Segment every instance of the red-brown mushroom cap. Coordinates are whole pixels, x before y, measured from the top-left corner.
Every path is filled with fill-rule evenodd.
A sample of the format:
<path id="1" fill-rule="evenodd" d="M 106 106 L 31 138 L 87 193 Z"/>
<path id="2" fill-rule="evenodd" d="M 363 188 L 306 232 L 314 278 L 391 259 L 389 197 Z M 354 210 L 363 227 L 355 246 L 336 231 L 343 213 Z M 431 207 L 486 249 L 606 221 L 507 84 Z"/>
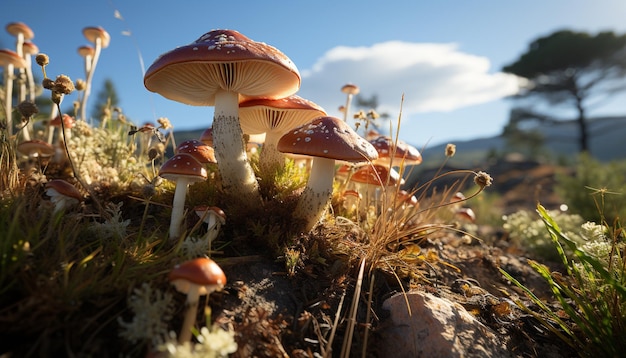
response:
<path id="1" fill-rule="evenodd" d="M 350 180 L 358 183 L 381 186 L 390 185 L 394 186 L 403 184 L 404 180 L 397 171 L 384 165 L 372 164 L 374 165 L 362 165 L 356 170 L 350 178 Z"/>
<path id="2" fill-rule="evenodd" d="M 175 181 L 180 177 L 188 179 L 190 182 L 194 182 L 206 180 L 208 176 L 207 172 L 203 165 L 191 155 L 186 153 L 178 153 L 162 165 L 159 171 L 159 175 L 165 179 Z"/>
<path id="3" fill-rule="evenodd" d="M 5 67 L 9 65 L 13 65 L 15 69 L 16 68 L 25 68 L 27 65 L 25 60 L 19 56 L 16 52 L 6 49 L 0 49 L 0 66 Z"/>
<path id="4" fill-rule="evenodd" d="M 278 99 L 260 98 L 256 98 L 245 100 L 239 103 L 239 113 L 241 126 L 244 133 L 251 134 L 257 134 L 275 131 L 285 132 L 309 122 L 314 118 L 328 115 L 322 107 L 311 101 L 303 98 L 297 95 L 292 95 L 287 97 Z"/>
<path id="5" fill-rule="evenodd" d="M 234 30 L 213 30 L 203 35 L 194 42 L 162 54 L 148 69 L 144 77 L 144 85 L 149 90 L 160 94 L 166 98 L 186 104 L 198 106 L 213 106 L 215 102 L 215 94 L 219 89 L 238 93 L 244 97 L 284 98 L 294 93 L 300 88 L 300 75 L 294 63 L 285 55 L 274 47 L 264 43 L 254 41 Z"/>
<path id="6" fill-rule="evenodd" d="M 75 121 L 74 117 L 64 113 L 62 117 L 63 117 L 63 126 L 67 129 L 72 128 L 74 125 Z M 54 126 L 61 127 L 61 116 L 59 115 L 50 121 L 50 125 Z"/>
<path id="7" fill-rule="evenodd" d="M 214 149 L 200 140 L 191 139 L 182 142 L 179 144 L 176 150 L 177 153 L 186 153 L 195 157 L 199 162 L 204 164 L 209 163 L 217 163 L 214 152 Z"/>
<path id="8" fill-rule="evenodd" d="M 38 157 L 36 156 L 45 157 L 49 157 L 55 154 L 55 148 L 50 144 L 44 141 L 35 139 L 34 140 L 26 141 L 22 142 L 17 145 L 17 150 L 21 153 L 30 157 Z"/>
<path id="9" fill-rule="evenodd" d="M 85 38 L 89 41 L 95 44 L 98 38 L 101 40 L 101 48 L 107 48 L 110 43 L 110 36 L 108 32 L 101 27 L 85 27 L 82 31 Z"/>
<path id="10" fill-rule="evenodd" d="M 213 140 L 212 131 L 212 127 L 209 127 L 203 131 L 200 137 L 200 141 L 210 146 L 213 146 Z"/>
<path id="11" fill-rule="evenodd" d="M 378 154 L 373 146 L 353 130 L 343 121 L 334 117 L 327 116 L 316 118 L 309 123 L 292 130 L 281 137 L 278 143 L 277 147 L 280 152 L 287 153 L 306 155 L 350 162 L 360 162 L 371 161 L 377 158 Z"/>
<path id="12" fill-rule="evenodd" d="M 223 271 L 216 262 L 208 258 L 202 257 L 185 262 L 175 266 L 173 270 L 169 273 L 168 279 L 176 288 L 179 292 L 188 293 L 191 285 L 195 285 L 200 286 L 199 295 L 205 295 L 224 286 L 227 281 L 226 277 Z"/>
<path id="13" fill-rule="evenodd" d="M 29 40 L 33 38 L 34 38 L 34 33 L 31 28 L 27 25 L 21 22 L 13 22 L 6 25 L 6 31 L 10 34 L 17 37 L 20 33 L 23 35 L 24 40 Z"/>
<path id="14" fill-rule="evenodd" d="M 95 50 L 92 46 L 86 45 L 82 46 L 80 46 L 77 50 L 78 54 L 82 57 L 84 58 L 88 56 L 94 56 L 95 52 Z"/>
<path id="15" fill-rule="evenodd" d="M 341 91 L 346 94 L 351 95 L 355 95 L 359 93 L 360 91 L 359 87 L 356 85 L 349 83 L 343 86 L 342 85 Z"/>
<path id="16" fill-rule="evenodd" d="M 24 42 L 22 46 L 23 53 L 26 55 L 34 55 L 38 53 L 39 53 L 39 49 L 37 45 L 31 42 Z"/>
<path id="17" fill-rule="evenodd" d="M 388 165 L 391 163 L 395 166 L 399 166 L 402 162 L 405 165 L 419 165 L 422 161 L 422 157 L 420 152 L 414 147 L 401 140 L 394 141 L 390 136 L 381 135 L 369 141 L 377 150 L 379 157 L 376 162 L 384 165 Z"/>
<path id="18" fill-rule="evenodd" d="M 82 193 L 73 185 L 64 180 L 60 179 L 54 179 L 47 182 L 45 186 L 46 189 L 52 189 L 56 190 L 59 194 L 76 199 L 80 201 L 84 200 Z"/>
<path id="19" fill-rule="evenodd" d="M 210 214 L 215 216 L 220 222 L 223 225 L 226 221 L 226 215 L 222 209 L 216 206 L 211 206 L 202 205 L 194 207 L 194 211 L 195 211 L 197 216 L 201 218 L 205 218 L 205 223 Z"/>

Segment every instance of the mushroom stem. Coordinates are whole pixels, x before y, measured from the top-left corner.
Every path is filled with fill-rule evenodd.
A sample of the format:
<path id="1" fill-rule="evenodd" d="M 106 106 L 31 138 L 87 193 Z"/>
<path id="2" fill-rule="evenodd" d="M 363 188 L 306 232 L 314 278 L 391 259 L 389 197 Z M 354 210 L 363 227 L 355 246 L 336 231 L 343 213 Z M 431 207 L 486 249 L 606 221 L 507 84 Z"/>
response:
<path id="1" fill-rule="evenodd" d="M 180 345 L 191 340 L 192 333 L 192 329 L 195 323 L 197 311 L 199 303 L 199 299 L 200 295 L 199 292 L 200 286 L 196 285 L 191 285 L 187 296 L 186 304 L 187 306 L 183 323 L 181 329 L 178 341 Z"/>
<path id="2" fill-rule="evenodd" d="M 319 220 L 323 214 L 332 196 L 332 189 L 334 173 L 335 160 L 321 157 L 314 157 L 308 181 L 306 187 L 300 197 L 293 216 L 297 219 L 303 220 L 305 224 L 304 231 L 307 232 L 311 230 Z"/>
<path id="3" fill-rule="evenodd" d="M 86 84 L 83 95 L 82 99 L 81 108 L 81 116 L 83 121 L 87 121 L 86 114 L 87 112 L 86 107 L 88 98 L 90 94 L 92 85 L 93 77 L 95 70 L 100 54 L 102 47 L 102 40 L 99 36 L 95 40 L 95 51 L 93 57 L 89 66 L 85 65 L 85 68 L 89 67 L 87 73 Z"/>
<path id="4" fill-rule="evenodd" d="M 268 173 L 275 175 L 277 171 L 285 165 L 285 155 L 277 150 L 277 144 L 279 140 L 283 133 L 267 132 L 265 140 L 261 152 L 259 156 L 259 163 L 260 171 L 264 173 Z"/>
<path id="5" fill-rule="evenodd" d="M 223 186 L 226 191 L 242 197 L 242 201 L 251 200 L 260 201 L 259 187 L 253 170 L 248 160 L 241 128 L 238 117 L 238 94 L 235 92 L 220 90 L 215 94 L 215 110 L 213 122 L 213 142 Z"/>
<path id="6" fill-rule="evenodd" d="M 185 178 L 178 178 L 176 182 L 176 186 L 172 205 L 172 209 L 169 232 L 170 240 L 175 240 L 179 238 L 181 234 L 181 228 L 183 220 L 184 208 L 186 196 L 189 180 Z"/>
<path id="7" fill-rule="evenodd" d="M 12 136 L 13 127 L 12 120 L 12 103 L 13 81 L 13 76 L 14 68 L 13 64 L 8 64 L 5 69 L 4 75 L 5 93 L 5 112 L 7 125 L 8 137 Z"/>

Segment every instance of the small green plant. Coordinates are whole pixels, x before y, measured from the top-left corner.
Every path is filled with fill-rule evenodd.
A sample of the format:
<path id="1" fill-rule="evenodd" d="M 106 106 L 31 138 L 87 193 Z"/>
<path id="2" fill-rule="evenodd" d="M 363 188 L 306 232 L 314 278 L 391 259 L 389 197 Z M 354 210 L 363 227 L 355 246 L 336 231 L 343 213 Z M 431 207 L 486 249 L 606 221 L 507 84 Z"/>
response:
<path id="1" fill-rule="evenodd" d="M 537 256 L 544 259 L 558 262 L 559 258 L 557 250 L 555 249 L 549 234 L 545 230 L 545 226 L 541 218 L 536 217 L 533 213 L 527 210 L 522 210 L 508 215 L 503 215 L 503 227 L 507 232 L 512 243 L 516 246 L 522 248 L 532 256 Z M 578 244 L 583 243 L 588 239 L 581 235 L 580 229 L 585 221 L 580 215 L 568 213 L 556 210 L 549 210 L 549 215 L 559 222 L 562 230 L 569 238 Z M 571 252 L 566 248 L 565 250 L 570 257 Z"/>
<path id="2" fill-rule="evenodd" d="M 534 311 L 519 300 L 515 300 L 518 306 L 536 318 L 546 328 L 552 332 L 567 344 L 578 351 L 581 356 L 595 356 L 616 357 L 621 355 L 626 348 L 626 342 L 622 339 L 626 333 L 626 266 L 623 226 L 616 221 L 611 230 L 604 220 L 602 225 L 587 224 L 582 230 L 596 239 L 581 246 L 567 235 L 545 208 L 539 205 L 537 210 L 566 270 L 565 273 L 553 272 L 546 266 L 534 260 L 528 260 L 530 264 L 548 284 L 561 309 L 557 312 L 546 304 L 531 291 L 505 271 L 500 269 L 501 273 L 516 286 L 522 289 L 528 298 L 539 307 L 539 312 Z M 565 248 L 572 252 L 572 256 L 566 254 Z"/>
<path id="3" fill-rule="evenodd" d="M 558 174 L 555 189 L 560 197 L 569 205 L 572 212 L 580 215 L 588 220 L 600 222 L 602 214 L 600 210 L 604 208 L 615 216 L 606 218 L 610 222 L 617 217 L 626 217 L 626 195 L 618 195 L 602 196 L 602 204 L 596 201 L 598 191 L 593 188 L 607 189 L 612 192 L 626 193 L 626 183 L 623 179 L 626 175 L 626 161 L 616 161 L 609 163 L 603 163 L 586 154 L 581 154 L 578 159 L 574 175 Z M 588 190 L 580 190 L 584 187 Z"/>

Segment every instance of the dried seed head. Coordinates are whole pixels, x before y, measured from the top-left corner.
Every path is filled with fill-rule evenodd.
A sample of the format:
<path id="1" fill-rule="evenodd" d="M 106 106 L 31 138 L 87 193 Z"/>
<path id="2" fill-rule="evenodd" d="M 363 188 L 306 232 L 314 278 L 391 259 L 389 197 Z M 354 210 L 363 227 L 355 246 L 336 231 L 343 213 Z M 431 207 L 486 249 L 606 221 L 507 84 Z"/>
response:
<path id="1" fill-rule="evenodd" d="M 53 103 L 58 104 L 60 104 L 62 101 L 64 95 L 61 93 L 54 91 L 53 91 L 51 95 L 51 99 Z"/>
<path id="2" fill-rule="evenodd" d="M 75 88 L 73 83 L 72 81 L 68 76 L 64 75 L 59 75 L 54 82 L 53 91 L 62 94 L 69 94 L 73 92 Z"/>
<path id="3" fill-rule="evenodd" d="M 482 188 L 486 187 L 491 185 L 493 181 L 492 177 L 487 173 L 482 171 L 479 172 L 475 174 L 477 175 L 474 177 L 474 182 Z"/>
<path id="4" fill-rule="evenodd" d="M 447 157 L 451 157 L 455 155 L 456 151 L 456 145 L 452 144 L 447 144 L 445 150 L 445 156 Z"/>
<path id="5" fill-rule="evenodd" d="M 19 103 L 17 107 L 17 108 L 19 112 L 22 116 L 24 118 L 31 118 L 31 117 L 39 112 L 38 107 L 33 103 L 29 101 L 24 101 L 20 103 Z"/>
<path id="6" fill-rule="evenodd" d="M 47 77 L 42 80 L 42 85 L 45 89 L 52 90 L 54 86 L 54 81 Z"/>
<path id="7" fill-rule="evenodd" d="M 156 189 L 154 184 L 150 183 L 145 185 L 142 188 L 142 196 L 145 198 L 149 198 L 153 197 L 156 193 Z"/>
<path id="8" fill-rule="evenodd" d="M 164 117 L 161 117 L 157 119 L 157 123 L 159 123 L 160 127 L 161 128 L 165 130 L 172 128 L 172 127 L 171 123 L 168 118 Z"/>
<path id="9" fill-rule="evenodd" d="M 81 91 L 85 89 L 86 87 L 86 82 L 82 79 L 77 79 L 75 82 L 75 86 L 76 90 Z"/>
<path id="10" fill-rule="evenodd" d="M 48 55 L 41 53 L 36 56 L 36 63 L 40 66 L 45 66 L 49 64 L 49 59 Z"/>
<path id="11" fill-rule="evenodd" d="M 148 157 L 150 161 L 154 160 L 158 158 L 164 154 L 164 150 L 165 148 L 163 144 L 159 143 L 156 145 L 151 147 L 148 152 Z"/>

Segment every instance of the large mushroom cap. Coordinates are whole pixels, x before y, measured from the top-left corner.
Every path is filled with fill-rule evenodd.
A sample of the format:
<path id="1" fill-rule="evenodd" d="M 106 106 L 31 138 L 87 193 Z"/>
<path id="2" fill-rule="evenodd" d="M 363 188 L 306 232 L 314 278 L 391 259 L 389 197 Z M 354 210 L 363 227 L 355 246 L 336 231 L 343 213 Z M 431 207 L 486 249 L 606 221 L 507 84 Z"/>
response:
<path id="1" fill-rule="evenodd" d="M 294 63 L 285 55 L 277 49 L 264 43 L 254 41 L 234 30 L 212 30 L 191 44 L 174 49 L 160 56 L 148 69 L 144 78 L 144 84 L 147 89 L 172 100 L 195 106 L 213 106 L 216 92 L 221 89 L 238 93 L 244 97 L 284 98 L 294 93 L 300 88 L 300 75 Z"/>
<path id="2" fill-rule="evenodd" d="M 292 95 L 287 97 L 278 99 L 260 98 L 255 98 L 246 100 L 239 103 L 239 111 L 241 126 L 244 133 L 251 134 L 257 134 L 269 132 L 275 130 L 285 132 L 309 122 L 314 118 L 327 115 L 325 111 L 322 107 L 311 101 L 296 95 Z"/>
<path id="3" fill-rule="evenodd" d="M 292 130 L 288 133 L 282 136 L 278 143 L 277 147 L 280 152 L 287 153 L 306 155 L 344 161 L 355 162 L 373 161 L 377 158 L 378 154 L 373 146 L 353 130 L 343 121 L 337 118 L 329 116 L 325 116 L 316 118 L 309 123 Z"/>

